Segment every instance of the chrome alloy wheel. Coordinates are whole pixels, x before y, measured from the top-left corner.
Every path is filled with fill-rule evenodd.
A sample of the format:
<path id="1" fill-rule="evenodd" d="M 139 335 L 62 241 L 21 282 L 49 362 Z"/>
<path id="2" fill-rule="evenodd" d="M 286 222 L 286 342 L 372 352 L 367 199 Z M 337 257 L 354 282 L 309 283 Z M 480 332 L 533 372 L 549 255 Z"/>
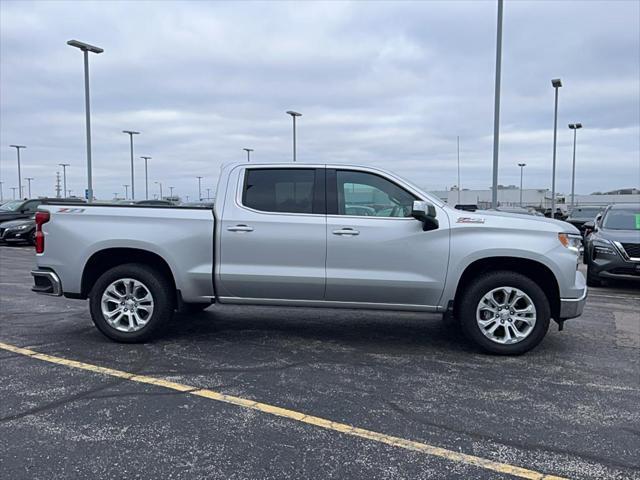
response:
<path id="1" fill-rule="evenodd" d="M 482 297 L 476 309 L 476 321 L 483 334 L 492 341 L 501 344 L 512 344 L 520 342 L 529 336 L 533 330 L 536 323 L 536 308 L 531 298 L 524 292 L 514 287 L 505 286 L 492 289 Z"/>
<path id="2" fill-rule="evenodd" d="M 129 278 L 122 278 L 111 283 L 104 291 L 101 301 L 101 310 L 105 320 L 110 326 L 119 331 L 124 332 L 134 332 L 143 328 L 151 317 L 153 313 L 154 305 L 154 300 L 148 288 L 141 282 L 137 280 Z"/>

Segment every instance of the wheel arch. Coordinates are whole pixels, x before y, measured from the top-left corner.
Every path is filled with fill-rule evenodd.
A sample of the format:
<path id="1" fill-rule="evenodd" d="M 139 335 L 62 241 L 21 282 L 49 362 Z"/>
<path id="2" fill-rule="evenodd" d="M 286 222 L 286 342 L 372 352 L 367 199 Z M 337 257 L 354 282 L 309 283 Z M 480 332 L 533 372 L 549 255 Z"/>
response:
<path id="1" fill-rule="evenodd" d="M 485 273 L 497 271 L 512 271 L 523 275 L 529 278 L 537 284 L 543 291 L 548 299 L 551 311 L 551 317 L 557 319 L 560 312 L 560 292 L 557 280 L 551 269 L 542 263 L 535 260 L 525 258 L 502 256 L 497 256 L 479 259 L 473 262 L 466 267 L 461 276 L 456 289 L 453 304 L 454 313 L 465 289 L 477 276 Z"/>
<path id="2" fill-rule="evenodd" d="M 107 248 L 93 253 L 86 263 L 82 273 L 80 298 L 87 298 L 93 286 L 97 280 L 103 273 L 112 268 L 123 264 L 134 263 L 148 266 L 160 272 L 171 282 L 174 292 L 177 291 L 175 278 L 171 269 L 167 262 L 158 254 L 142 249 L 126 247 L 116 247 L 112 248 Z"/>

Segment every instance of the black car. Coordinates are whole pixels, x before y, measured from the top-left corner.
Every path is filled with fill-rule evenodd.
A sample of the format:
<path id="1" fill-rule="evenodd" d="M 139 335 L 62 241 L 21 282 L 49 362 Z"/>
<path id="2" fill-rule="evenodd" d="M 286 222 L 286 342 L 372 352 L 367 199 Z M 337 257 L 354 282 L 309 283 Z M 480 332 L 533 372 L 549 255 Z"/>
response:
<path id="1" fill-rule="evenodd" d="M 569 224 L 570 223 L 580 230 L 580 231 L 584 236 L 585 233 L 584 223 L 595 221 L 595 218 L 603 211 L 603 207 L 597 206 L 589 206 L 587 207 L 575 207 L 571 212 L 569 216 L 566 220 Z"/>
<path id="2" fill-rule="evenodd" d="M 80 203 L 86 203 L 81 199 L 59 198 L 39 198 L 37 199 L 33 199 L 13 200 L 0 205 L 0 223 L 8 220 L 23 219 L 28 218 L 34 215 L 38 207 L 44 202 L 67 203 L 77 204 Z"/>
<path id="3" fill-rule="evenodd" d="M 36 231 L 35 217 L 24 219 L 12 220 L 0 223 L 0 243 L 25 243 L 33 245 L 35 244 L 35 229 Z"/>
<path id="4" fill-rule="evenodd" d="M 584 227 L 592 231 L 585 239 L 584 261 L 587 265 L 587 282 L 589 286 L 599 286 L 604 278 L 640 279 L 640 204 L 630 205 L 618 204 L 608 206 L 595 222 L 585 222 Z"/>

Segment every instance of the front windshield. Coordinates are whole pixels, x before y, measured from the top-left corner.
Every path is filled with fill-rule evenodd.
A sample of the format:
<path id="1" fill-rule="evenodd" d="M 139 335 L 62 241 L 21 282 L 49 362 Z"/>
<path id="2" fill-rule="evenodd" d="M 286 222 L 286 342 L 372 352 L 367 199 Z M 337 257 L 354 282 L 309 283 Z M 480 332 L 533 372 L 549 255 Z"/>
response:
<path id="1" fill-rule="evenodd" d="M 640 208 L 627 208 L 623 209 L 612 209 L 607 212 L 603 221 L 603 228 L 617 230 L 640 230 Z"/>
<path id="2" fill-rule="evenodd" d="M 584 218 L 593 219 L 601 212 L 601 208 L 575 208 L 571 213 L 570 217 L 575 218 Z"/>
<path id="3" fill-rule="evenodd" d="M 17 211 L 24 201 L 20 200 L 13 200 L 0 205 L 0 210 L 7 211 Z"/>

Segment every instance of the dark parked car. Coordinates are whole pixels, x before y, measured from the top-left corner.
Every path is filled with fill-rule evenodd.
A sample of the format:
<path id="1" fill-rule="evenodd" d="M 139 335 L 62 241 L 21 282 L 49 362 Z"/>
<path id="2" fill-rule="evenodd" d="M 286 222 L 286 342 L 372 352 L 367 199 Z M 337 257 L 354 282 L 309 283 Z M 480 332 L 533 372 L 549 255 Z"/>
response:
<path id="1" fill-rule="evenodd" d="M 26 243 L 34 245 L 35 243 L 35 229 L 36 231 L 35 217 L 24 219 L 12 220 L 0 223 L 0 243 Z"/>
<path id="2" fill-rule="evenodd" d="M 599 286 L 603 278 L 640 279 L 640 204 L 634 205 L 617 204 L 608 206 L 596 222 L 585 222 L 584 227 L 592 230 L 585 241 L 584 261 L 587 265 L 587 282 L 589 286 Z"/>
<path id="3" fill-rule="evenodd" d="M 0 205 L 0 222 L 11 220 L 28 218 L 34 215 L 39 205 L 49 201 L 59 203 L 73 203 L 71 204 L 85 203 L 85 201 L 81 199 L 72 198 L 41 198 L 37 199 L 13 200 Z"/>
<path id="4" fill-rule="evenodd" d="M 597 215 L 601 213 L 604 207 L 596 207 L 590 206 L 588 207 L 577 207 L 572 210 L 569 216 L 566 221 L 570 223 L 580 230 L 583 235 L 585 234 L 585 230 L 584 225 L 587 222 L 594 222 Z"/>

